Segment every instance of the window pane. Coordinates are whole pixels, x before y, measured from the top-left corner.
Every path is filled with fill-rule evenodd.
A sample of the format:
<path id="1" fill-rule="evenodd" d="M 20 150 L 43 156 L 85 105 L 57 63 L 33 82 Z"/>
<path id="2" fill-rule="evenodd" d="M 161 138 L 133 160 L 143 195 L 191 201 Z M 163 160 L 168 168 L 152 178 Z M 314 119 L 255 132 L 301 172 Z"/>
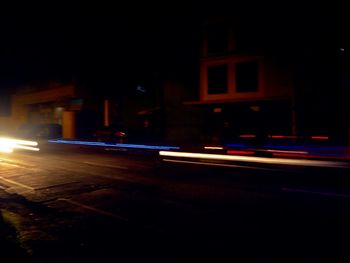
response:
<path id="1" fill-rule="evenodd" d="M 220 65 L 218 66 L 212 66 L 208 67 L 208 94 L 218 94 L 227 93 L 228 89 L 227 84 L 227 78 L 228 66 L 226 65 Z"/>
<path id="2" fill-rule="evenodd" d="M 239 92 L 253 92 L 258 91 L 258 62 L 254 61 L 255 62 L 250 62 L 240 63 L 236 64 L 236 91 Z"/>

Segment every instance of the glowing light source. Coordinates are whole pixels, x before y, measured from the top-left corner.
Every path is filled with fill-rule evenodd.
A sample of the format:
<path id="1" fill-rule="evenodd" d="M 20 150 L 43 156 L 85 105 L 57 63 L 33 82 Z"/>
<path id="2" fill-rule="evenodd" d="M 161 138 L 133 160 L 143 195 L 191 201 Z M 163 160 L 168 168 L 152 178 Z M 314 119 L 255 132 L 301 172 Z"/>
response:
<path id="1" fill-rule="evenodd" d="M 0 152 L 10 153 L 13 152 L 13 148 L 14 144 L 3 139 L 0 139 Z"/>
<path id="2" fill-rule="evenodd" d="M 30 141 L 15 139 L 10 138 L 6 138 L 0 137 L 0 152 L 11 153 L 15 148 L 29 150 L 35 151 L 39 151 L 40 149 L 36 147 L 33 147 L 38 145 L 38 143 L 34 141 Z"/>
<path id="3" fill-rule="evenodd" d="M 35 151 L 39 151 L 41 149 L 34 147 L 28 146 L 17 144 L 14 148 L 29 150 Z"/>
<path id="4" fill-rule="evenodd" d="M 293 136 L 279 135 L 272 135 L 271 138 L 276 139 L 296 139 L 301 137 L 298 136 Z"/>
<path id="5" fill-rule="evenodd" d="M 204 149 L 221 150 L 223 149 L 223 147 L 215 146 L 214 146 L 204 146 Z"/>

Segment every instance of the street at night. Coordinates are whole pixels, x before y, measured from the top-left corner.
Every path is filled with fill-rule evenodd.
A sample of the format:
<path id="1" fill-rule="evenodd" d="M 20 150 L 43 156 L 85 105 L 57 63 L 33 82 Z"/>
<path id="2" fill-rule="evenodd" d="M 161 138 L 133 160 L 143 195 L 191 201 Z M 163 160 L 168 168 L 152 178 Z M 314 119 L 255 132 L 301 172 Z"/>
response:
<path id="1" fill-rule="evenodd" d="M 322 257 L 334 258 L 346 252 L 346 239 L 349 233 L 349 212 L 350 195 L 347 168 L 316 168 L 300 167 L 285 170 L 283 166 L 256 167 L 242 163 L 237 167 L 171 163 L 162 162 L 156 151 L 119 149 L 114 151 L 103 148 L 69 145 L 44 144 L 38 152 L 17 152 L 10 155 L 2 155 L 0 159 L 1 209 L 4 219 L 15 228 L 12 238 L 17 240 L 28 259 L 37 262 L 119 261 L 124 262 L 135 262 L 141 260 L 161 262 L 182 262 L 189 259 L 194 261 L 208 259 L 219 262 L 243 258 L 250 261 L 271 259 L 296 260 L 313 260 Z"/>
<path id="2" fill-rule="evenodd" d="M 349 16 L 343 3 L 310 3 L 294 1 L 233 1 L 186 1 L 102 3 L 68 1 L 16 4 L 2 7 L 0 17 L 0 240 L 1 260 L 38 263 L 79 262 L 264 262 L 290 262 L 349 261 L 350 211 L 350 67 Z"/>

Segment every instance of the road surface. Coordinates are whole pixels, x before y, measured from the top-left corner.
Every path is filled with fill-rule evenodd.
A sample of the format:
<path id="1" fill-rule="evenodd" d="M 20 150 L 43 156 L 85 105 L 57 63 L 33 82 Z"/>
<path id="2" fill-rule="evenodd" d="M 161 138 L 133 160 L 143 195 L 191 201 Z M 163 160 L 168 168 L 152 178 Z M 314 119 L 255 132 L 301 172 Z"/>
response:
<path id="1" fill-rule="evenodd" d="M 277 165 L 260 166 L 243 163 L 231 165 L 210 162 L 203 165 L 192 163 L 161 161 L 156 151 L 133 151 L 65 145 L 47 145 L 39 152 L 18 152 L 0 155 L 0 174 L 1 210 L 3 218 L 15 228 L 17 241 L 34 262 L 110 262 L 111 258 L 118 262 L 138 262 L 146 260 L 156 262 L 180 262 L 210 260 L 214 262 L 247 261 L 277 260 L 282 261 L 314 261 L 327 258 L 334 261 L 338 256 L 344 259 L 347 255 L 350 225 L 349 216 L 350 195 L 347 168 L 292 167 Z"/>

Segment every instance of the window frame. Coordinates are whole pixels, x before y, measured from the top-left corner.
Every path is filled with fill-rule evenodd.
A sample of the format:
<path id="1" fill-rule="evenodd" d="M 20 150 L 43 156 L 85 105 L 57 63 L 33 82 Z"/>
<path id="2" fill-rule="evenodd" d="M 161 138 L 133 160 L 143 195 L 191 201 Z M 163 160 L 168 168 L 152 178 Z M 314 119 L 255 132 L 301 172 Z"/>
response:
<path id="1" fill-rule="evenodd" d="M 226 100 L 239 99 L 258 98 L 264 96 L 264 66 L 262 57 L 258 56 L 247 56 L 243 57 L 228 57 L 212 58 L 202 59 L 200 69 L 200 97 L 201 101 Z M 241 63 L 248 62 L 252 62 L 257 60 L 258 66 L 258 87 L 257 91 L 237 92 L 236 83 L 236 64 Z M 209 94 L 208 83 L 208 68 L 214 66 L 218 66 L 221 65 L 227 65 L 228 71 L 227 78 L 228 84 L 228 88 L 226 93 L 214 94 Z"/>

